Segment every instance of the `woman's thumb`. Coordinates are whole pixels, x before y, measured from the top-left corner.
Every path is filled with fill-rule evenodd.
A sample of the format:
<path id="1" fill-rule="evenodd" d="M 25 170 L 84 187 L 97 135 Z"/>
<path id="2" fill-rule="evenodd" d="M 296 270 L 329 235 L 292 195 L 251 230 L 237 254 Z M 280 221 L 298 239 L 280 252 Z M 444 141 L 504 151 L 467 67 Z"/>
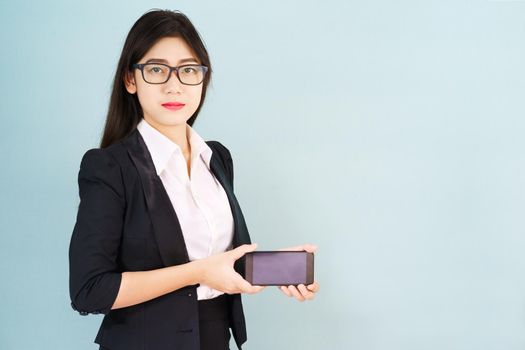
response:
<path id="1" fill-rule="evenodd" d="M 239 259 L 247 253 L 250 252 L 255 251 L 257 247 L 257 244 L 256 243 L 252 244 L 245 244 L 238 247 L 231 251 L 235 260 Z"/>

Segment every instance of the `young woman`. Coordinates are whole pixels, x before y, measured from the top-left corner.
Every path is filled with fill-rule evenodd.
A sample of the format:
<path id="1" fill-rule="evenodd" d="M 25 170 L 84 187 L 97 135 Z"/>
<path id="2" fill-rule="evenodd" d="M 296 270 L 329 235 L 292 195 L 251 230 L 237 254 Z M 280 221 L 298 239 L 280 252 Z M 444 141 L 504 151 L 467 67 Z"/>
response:
<path id="1" fill-rule="evenodd" d="M 240 293 L 258 293 L 264 288 L 250 285 L 243 277 L 242 257 L 257 248 L 251 242 L 243 215 L 233 191 L 233 163 L 229 150 L 219 142 L 203 140 L 192 127 L 204 101 L 212 70 L 207 51 L 196 30 L 187 17 L 178 12 L 154 10 L 144 14 L 132 27 L 125 42 L 116 73 L 101 148 L 88 150 L 82 158 L 78 179 L 81 200 L 70 244 L 70 294 L 73 308 L 84 315 L 101 313 L 105 315 L 95 341 L 103 349 L 127 350 L 140 349 L 158 350 L 177 349 L 229 349 L 230 330 L 239 349 L 247 338 Z M 312 299 L 319 284 L 280 287 L 285 294 L 300 300 Z M 315 247 L 306 245 L 294 248 L 314 251 Z"/>

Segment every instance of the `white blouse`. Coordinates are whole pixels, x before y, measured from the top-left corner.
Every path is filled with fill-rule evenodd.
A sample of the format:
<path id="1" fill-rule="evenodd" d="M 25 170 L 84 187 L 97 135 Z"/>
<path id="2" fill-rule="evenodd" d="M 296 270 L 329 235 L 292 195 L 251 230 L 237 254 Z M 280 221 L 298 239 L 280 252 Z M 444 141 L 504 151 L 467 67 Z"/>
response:
<path id="1" fill-rule="evenodd" d="M 211 171 L 210 160 L 213 152 L 201 137 L 186 123 L 186 130 L 191 149 L 191 157 L 190 180 L 186 161 L 179 146 L 161 133 L 142 118 L 137 128 L 143 138 L 150 153 L 156 170 L 168 194 L 181 226 L 190 261 L 202 259 L 218 253 L 224 252 L 232 248 L 232 243 L 234 224 L 232 213 L 226 193 Z M 197 289 L 198 300 L 211 299 L 224 293 L 202 284 Z"/>

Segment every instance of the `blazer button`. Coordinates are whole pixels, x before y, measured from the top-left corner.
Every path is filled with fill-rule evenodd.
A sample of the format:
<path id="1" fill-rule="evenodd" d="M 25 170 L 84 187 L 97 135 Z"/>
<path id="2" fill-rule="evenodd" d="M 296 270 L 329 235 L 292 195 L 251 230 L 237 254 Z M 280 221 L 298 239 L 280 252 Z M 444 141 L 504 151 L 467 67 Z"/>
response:
<path id="1" fill-rule="evenodd" d="M 188 296 L 191 297 L 192 295 L 192 293 L 189 293 Z"/>

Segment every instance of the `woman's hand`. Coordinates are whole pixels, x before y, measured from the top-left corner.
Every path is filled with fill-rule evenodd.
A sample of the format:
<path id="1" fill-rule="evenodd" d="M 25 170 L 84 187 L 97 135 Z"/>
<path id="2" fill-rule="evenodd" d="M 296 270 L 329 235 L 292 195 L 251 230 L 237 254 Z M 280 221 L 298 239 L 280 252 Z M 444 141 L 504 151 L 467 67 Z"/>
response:
<path id="1" fill-rule="evenodd" d="M 315 295 L 319 290 L 319 284 L 315 281 L 306 287 L 303 283 L 297 286 L 292 285 L 288 286 L 280 286 L 279 288 L 283 293 L 289 297 L 293 297 L 299 301 L 311 300 L 314 299 Z M 306 251 L 310 253 L 314 253 L 317 249 L 317 247 L 313 245 L 309 244 L 298 246 L 282 249 L 279 250 L 302 251 Z"/>
<path id="2" fill-rule="evenodd" d="M 229 251 L 219 254 L 211 256 L 205 259 L 194 261 L 200 266 L 202 279 L 198 282 L 220 291 L 230 294 L 243 293 L 252 294 L 257 293 L 265 288 L 261 286 L 253 286 L 234 270 L 234 265 L 235 261 L 242 257 L 247 253 L 253 251 L 257 248 L 257 244 L 243 245 Z"/>

